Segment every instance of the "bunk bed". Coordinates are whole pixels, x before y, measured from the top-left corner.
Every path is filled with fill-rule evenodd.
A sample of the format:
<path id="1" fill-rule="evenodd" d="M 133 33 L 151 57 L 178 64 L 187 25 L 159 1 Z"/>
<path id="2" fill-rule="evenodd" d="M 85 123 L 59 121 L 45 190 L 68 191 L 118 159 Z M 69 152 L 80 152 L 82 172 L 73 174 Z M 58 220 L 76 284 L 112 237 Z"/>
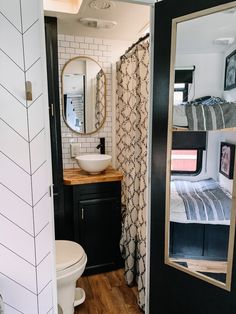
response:
<path id="1" fill-rule="evenodd" d="M 230 217 L 232 198 L 230 194 L 213 179 L 207 179 L 193 182 L 182 180 L 171 180 L 171 186 L 170 209 L 170 256 L 173 257 L 195 258 L 204 259 L 219 260 L 223 261 L 227 260 L 230 221 Z"/>
<path id="2" fill-rule="evenodd" d="M 236 102 L 227 102 L 218 97 L 204 96 L 204 97 L 196 99 L 193 101 L 178 105 L 173 106 L 173 129 L 179 131 L 184 131 L 188 130 L 193 131 L 221 130 L 236 130 Z"/>

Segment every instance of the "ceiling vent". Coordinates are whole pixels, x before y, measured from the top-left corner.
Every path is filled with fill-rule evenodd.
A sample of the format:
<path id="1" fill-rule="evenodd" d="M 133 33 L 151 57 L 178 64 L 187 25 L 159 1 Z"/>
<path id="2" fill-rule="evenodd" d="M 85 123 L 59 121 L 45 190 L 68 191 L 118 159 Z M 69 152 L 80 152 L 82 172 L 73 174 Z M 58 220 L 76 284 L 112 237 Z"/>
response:
<path id="1" fill-rule="evenodd" d="M 115 21 L 105 20 L 90 18 L 82 18 L 78 21 L 85 26 L 100 29 L 110 29 L 114 28 L 117 24 Z"/>
<path id="2" fill-rule="evenodd" d="M 109 10 L 115 7 L 115 5 L 113 1 L 105 0 L 92 0 L 89 5 L 90 7 L 90 8 L 98 10 Z"/>
<path id="3" fill-rule="evenodd" d="M 223 38 L 218 38 L 214 40 L 214 43 L 217 45 L 230 45 L 234 43 L 235 39 L 236 38 L 230 37 L 223 37 L 225 38 L 221 37 Z"/>

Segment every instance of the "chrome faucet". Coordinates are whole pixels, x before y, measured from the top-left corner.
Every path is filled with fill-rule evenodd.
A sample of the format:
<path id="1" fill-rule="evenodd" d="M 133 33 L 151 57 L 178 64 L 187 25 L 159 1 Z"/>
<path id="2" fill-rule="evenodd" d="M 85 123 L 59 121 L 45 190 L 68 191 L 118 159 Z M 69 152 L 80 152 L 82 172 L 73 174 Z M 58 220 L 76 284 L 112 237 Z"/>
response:
<path id="1" fill-rule="evenodd" d="M 98 149 L 100 149 L 100 154 L 105 154 L 105 138 L 100 138 L 100 144 L 99 144 L 95 147 Z"/>

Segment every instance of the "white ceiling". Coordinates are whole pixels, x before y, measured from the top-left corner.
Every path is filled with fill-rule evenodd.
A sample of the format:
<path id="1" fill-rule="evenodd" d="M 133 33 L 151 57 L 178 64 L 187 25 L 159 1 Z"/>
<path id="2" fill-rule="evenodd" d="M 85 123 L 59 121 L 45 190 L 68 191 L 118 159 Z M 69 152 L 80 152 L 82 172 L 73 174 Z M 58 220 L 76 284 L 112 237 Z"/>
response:
<path id="1" fill-rule="evenodd" d="M 59 12 L 64 12 L 71 13 L 73 14 L 78 12 L 82 2 L 82 0 L 43 0 L 44 9 L 47 10 L 53 10 Z"/>
<path id="2" fill-rule="evenodd" d="M 113 5 L 110 9 L 100 10 L 89 7 L 92 0 L 84 0 L 78 14 L 68 14 L 49 11 L 45 11 L 45 15 L 58 17 L 58 33 L 63 34 L 103 38 L 121 40 L 127 41 L 134 40 L 144 35 L 143 30 L 150 20 L 150 7 L 142 5 L 127 3 L 128 2 L 111 1 Z M 112 29 L 98 29 L 82 25 L 79 21 L 80 18 L 91 18 L 115 21 L 118 24 Z"/>
<path id="3" fill-rule="evenodd" d="M 177 26 L 177 54 L 190 53 L 221 53 L 229 49 L 229 46 L 218 45 L 214 44 L 214 40 L 221 37 L 234 37 L 235 40 L 234 44 L 236 44 L 236 12 L 232 13 L 227 13 L 219 12 L 221 13 L 216 13 L 194 19 L 184 22 L 179 23 Z"/>

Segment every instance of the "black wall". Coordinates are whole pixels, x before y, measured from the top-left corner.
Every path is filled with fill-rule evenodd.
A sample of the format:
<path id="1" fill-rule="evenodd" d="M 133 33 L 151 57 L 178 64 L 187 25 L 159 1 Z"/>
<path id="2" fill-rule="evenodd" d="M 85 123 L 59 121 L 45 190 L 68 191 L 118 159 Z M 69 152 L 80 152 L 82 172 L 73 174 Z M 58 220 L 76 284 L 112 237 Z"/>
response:
<path id="1" fill-rule="evenodd" d="M 170 56 L 171 34 L 171 24 L 173 18 L 204 9 L 233 1 L 205 0 L 200 0 L 196 1 L 192 0 L 164 0 L 156 4 L 155 22 L 154 63 L 154 79 L 153 86 L 154 90 L 153 101 L 152 158 L 151 201 L 151 236 L 150 287 L 150 314 L 236 314 L 236 268 L 234 264 L 233 271 L 232 291 L 230 293 L 224 290 L 193 277 L 164 264 L 165 222 L 165 205 L 166 163 L 167 141 L 167 127 L 169 95 Z"/>
<path id="2" fill-rule="evenodd" d="M 46 46 L 47 68 L 48 86 L 49 108 L 50 129 L 51 141 L 52 166 L 53 176 L 53 191 L 54 207 L 55 229 L 55 233 L 56 239 L 63 239 L 63 230 L 64 208 L 63 185 L 63 172 L 62 157 L 61 134 L 60 111 L 59 92 L 58 57 L 57 30 L 57 19 L 53 17 L 45 17 L 45 32 Z"/>

